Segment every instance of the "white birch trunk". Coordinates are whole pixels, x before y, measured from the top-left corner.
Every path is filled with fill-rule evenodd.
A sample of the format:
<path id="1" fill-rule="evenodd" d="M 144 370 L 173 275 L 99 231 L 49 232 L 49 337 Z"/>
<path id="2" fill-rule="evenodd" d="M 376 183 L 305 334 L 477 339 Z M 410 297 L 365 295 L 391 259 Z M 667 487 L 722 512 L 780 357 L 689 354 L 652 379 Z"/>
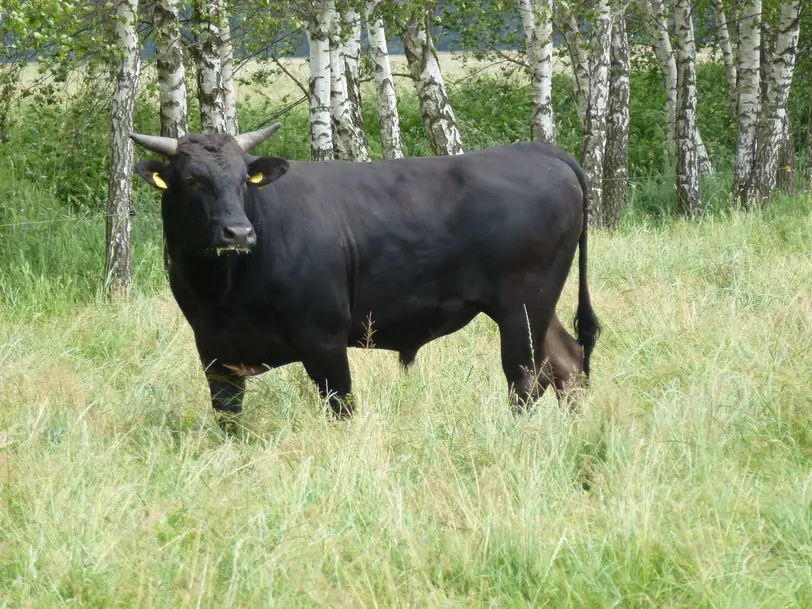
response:
<path id="1" fill-rule="evenodd" d="M 463 146 L 453 109 L 450 103 L 436 51 L 429 31 L 427 14 L 414 14 L 403 29 L 402 36 L 406 57 L 417 92 L 424 124 L 432 151 L 436 155 L 454 155 L 463 153 Z"/>
<path id="2" fill-rule="evenodd" d="M 695 62 L 696 54 L 692 16 L 691 0 L 675 0 L 674 11 L 674 21 L 677 46 L 678 91 L 677 110 L 677 142 L 678 154 L 676 183 L 679 207 L 683 214 L 691 216 L 701 215 L 703 211 L 700 188 L 696 133 L 696 116 L 697 102 Z"/>
<path id="3" fill-rule="evenodd" d="M 552 65 L 552 0 L 518 0 L 518 7 L 522 21 L 526 47 L 526 53 L 530 73 L 532 106 L 531 127 L 531 139 L 555 143 L 555 126 L 551 95 L 553 70 Z"/>
<path id="4" fill-rule="evenodd" d="M 760 89 L 760 42 L 761 0 L 754 0 L 742 8 L 739 21 L 739 33 L 738 53 L 739 57 L 738 74 L 738 137 L 735 161 L 732 195 L 735 200 L 744 205 L 749 205 L 750 188 L 755 161 Z"/>
<path id="5" fill-rule="evenodd" d="M 216 6 L 212 0 L 198 0 L 195 5 L 195 18 L 198 29 L 196 44 L 196 53 L 198 94 L 200 110 L 201 128 L 202 133 L 226 133 L 224 100 L 222 86 L 222 78 L 220 57 L 217 42 L 219 35 Z"/>
<path id="6" fill-rule="evenodd" d="M 677 95 L 677 76 L 676 63 L 673 53 L 663 8 L 662 0 L 648 0 L 651 13 L 650 30 L 652 37 L 654 50 L 663 78 L 666 96 L 667 140 L 669 155 L 673 157 L 676 153 L 676 117 Z"/>
<path id="7" fill-rule="evenodd" d="M 613 25 L 612 36 L 607 129 L 607 139 L 604 164 L 604 182 L 603 225 L 612 229 L 618 225 L 622 208 L 626 202 L 628 191 L 628 152 L 629 130 L 630 72 L 629 50 L 625 14 L 616 14 Z"/>
<path id="8" fill-rule="evenodd" d="M 731 43 L 727 20 L 723 4 L 723 0 L 712 0 L 714 8 L 716 27 L 716 36 L 722 56 L 727 78 L 728 93 L 730 98 L 731 107 L 733 116 L 737 117 L 737 69 Z"/>
<path id="9" fill-rule="evenodd" d="M 335 12 L 334 0 L 320 0 L 308 18 L 308 38 L 310 50 L 310 73 L 309 82 L 310 98 L 309 102 L 311 159 L 317 161 L 334 158 L 330 100 L 331 84 L 329 31 Z"/>
<path id="10" fill-rule="evenodd" d="M 236 103 L 236 92 L 234 78 L 234 72 L 233 53 L 229 15 L 224 0 L 217 0 L 218 20 L 218 33 L 217 44 L 221 67 L 221 78 L 224 109 L 225 129 L 228 134 L 235 135 L 239 133 Z"/>
<path id="11" fill-rule="evenodd" d="M 583 167 L 588 183 L 591 211 L 589 219 L 591 225 L 600 226 L 603 220 L 603 166 L 606 143 L 606 113 L 608 101 L 610 50 L 611 44 L 612 14 L 608 0 L 598 0 L 595 4 L 596 15 L 593 25 L 591 48 L 589 99 L 583 148 Z"/>
<path id="12" fill-rule="evenodd" d="M 589 93 L 590 71 L 589 61 L 575 15 L 565 3 L 559 2 L 556 8 L 557 13 L 557 27 L 564 37 L 570 59 L 571 68 L 573 72 L 573 83 L 575 99 L 582 128 L 585 127 Z"/>
<path id="13" fill-rule="evenodd" d="M 329 44 L 330 62 L 330 87 L 331 121 L 333 132 L 333 144 L 336 158 L 354 161 L 370 161 L 363 132 L 363 125 L 356 124 L 358 110 L 353 111 L 353 103 L 350 99 L 349 90 L 349 70 L 346 56 L 347 47 L 342 41 L 342 28 L 347 22 L 335 15 L 330 28 Z"/>
<path id="14" fill-rule="evenodd" d="M 796 187 L 796 160 L 795 143 L 792 136 L 791 126 L 788 113 L 784 113 L 782 124 L 782 141 L 776 174 L 776 187 L 782 192 L 790 196 L 794 196 Z"/>
<path id="15" fill-rule="evenodd" d="M 784 147 L 784 127 L 788 125 L 787 106 L 789 91 L 794 69 L 799 32 L 799 20 L 800 0 L 786 0 L 781 9 L 775 46 L 767 73 L 767 94 L 757 141 L 757 155 L 752 182 L 752 196 L 748 197 L 748 202 L 762 202 L 772 196 L 776 183 L 779 157 Z"/>
<path id="16" fill-rule="evenodd" d="M 403 148 L 400 136 L 399 117 L 397 106 L 397 100 L 392 73 L 383 21 L 373 15 L 377 4 L 377 0 L 367 3 L 367 21 L 369 45 L 376 88 L 383 158 L 386 159 L 403 158 Z"/>
<path id="17" fill-rule="evenodd" d="M 178 0 L 157 0 L 154 6 L 153 25 L 155 29 L 156 63 L 160 95 L 161 136 L 177 138 L 186 134 L 188 126 L 187 111 L 187 94 L 180 28 L 178 17 Z"/>
<path id="18" fill-rule="evenodd" d="M 353 142 L 353 155 L 355 161 L 370 161 L 364 124 L 361 94 L 360 75 L 361 41 L 361 15 L 350 6 L 342 16 L 342 26 L 345 32 L 349 34 L 344 43 L 344 70 L 347 93 L 347 102 L 352 124 L 355 130 L 355 138 Z"/>
<path id="19" fill-rule="evenodd" d="M 654 49 L 662 73 L 666 94 L 667 142 L 669 156 L 673 158 L 677 154 L 676 135 L 677 101 L 677 65 L 670 39 L 662 0 L 648 0 L 651 17 L 649 25 L 652 36 Z M 700 132 L 697 125 L 695 132 L 696 145 L 700 174 L 708 175 L 713 173 L 713 168 L 709 158 Z"/>
<path id="20" fill-rule="evenodd" d="M 125 293 L 132 277 L 132 253 L 130 213 L 132 206 L 132 180 L 134 168 L 134 156 L 133 143 L 129 136 L 133 129 L 133 115 L 141 64 L 141 48 L 136 30 L 138 7 L 138 0 L 118 0 L 115 7 L 116 19 L 114 27 L 118 50 L 120 54 L 117 79 L 112 101 L 111 122 L 111 160 L 107 200 L 105 286 L 111 294 L 120 296 Z"/>

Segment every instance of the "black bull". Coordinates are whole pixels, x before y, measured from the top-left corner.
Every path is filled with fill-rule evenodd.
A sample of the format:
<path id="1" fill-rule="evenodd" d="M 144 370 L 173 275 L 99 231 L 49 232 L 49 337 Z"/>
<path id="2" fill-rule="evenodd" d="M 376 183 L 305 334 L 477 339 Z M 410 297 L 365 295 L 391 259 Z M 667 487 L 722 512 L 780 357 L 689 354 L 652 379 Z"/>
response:
<path id="1" fill-rule="evenodd" d="M 525 405 L 552 383 L 561 396 L 570 379 L 589 371 L 589 361 L 599 330 L 587 287 L 587 187 L 582 169 L 564 150 L 544 143 L 519 143 L 452 157 L 415 158 L 367 163 L 287 161 L 276 157 L 254 157 L 246 152 L 272 135 L 276 126 L 233 138 L 227 135 L 188 135 L 177 140 L 133 134 L 135 142 L 166 157 L 169 162 L 141 161 L 135 170 L 149 183 L 163 191 L 162 212 L 170 285 L 177 302 L 192 329 L 211 390 L 213 407 L 227 419 L 241 410 L 246 377 L 299 360 L 338 416 L 348 416 L 352 408 L 348 347 L 365 345 L 371 333 L 374 347 L 397 351 L 406 366 L 424 344 L 462 328 L 481 312 L 497 322 L 501 338 L 501 359 L 510 390 Z M 578 302 L 575 324 L 578 343 L 559 324 L 554 311 L 580 243 Z"/>

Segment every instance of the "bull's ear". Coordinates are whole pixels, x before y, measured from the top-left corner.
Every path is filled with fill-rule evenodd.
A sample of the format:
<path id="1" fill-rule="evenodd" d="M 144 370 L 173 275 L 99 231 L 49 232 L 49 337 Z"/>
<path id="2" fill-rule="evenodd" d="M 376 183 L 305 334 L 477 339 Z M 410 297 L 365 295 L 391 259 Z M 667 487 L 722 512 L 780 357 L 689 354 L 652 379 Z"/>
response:
<path id="1" fill-rule="evenodd" d="M 138 163 L 135 168 L 136 172 L 148 183 L 159 190 L 164 190 L 168 188 L 168 177 L 169 169 L 167 165 L 157 160 L 143 160 Z"/>
<path id="2" fill-rule="evenodd" d="M 255 184 L 260 188 L 282 177 L 289 170 L 289 164 L 287 160 L 276 157 L 259 157 L 251 162 L 248 166 L 248 181 Z"/>

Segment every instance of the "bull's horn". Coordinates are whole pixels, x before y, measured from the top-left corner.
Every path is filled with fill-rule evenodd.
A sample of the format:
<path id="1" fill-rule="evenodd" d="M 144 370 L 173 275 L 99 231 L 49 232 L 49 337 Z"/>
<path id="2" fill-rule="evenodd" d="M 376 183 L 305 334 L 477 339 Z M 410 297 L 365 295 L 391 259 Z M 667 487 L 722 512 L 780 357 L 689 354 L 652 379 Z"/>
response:
<path id="1" fill-rule="evenodd" d="M 129 137 L 136 143 L 149 150 L 167 156 L 174 156 L 177 152 L 177 139 L 160 136 L 154 136 L 135 133 L 131 133 Z"/>
<path id="2" fill-rule="evenodd" d="M 270 138 L 281 126 L 281 123 L 275 123 L 269 127 L 246 133 L 241 134 L 234 136 L 238 144 L 243 151 L 246 152 Z"/>

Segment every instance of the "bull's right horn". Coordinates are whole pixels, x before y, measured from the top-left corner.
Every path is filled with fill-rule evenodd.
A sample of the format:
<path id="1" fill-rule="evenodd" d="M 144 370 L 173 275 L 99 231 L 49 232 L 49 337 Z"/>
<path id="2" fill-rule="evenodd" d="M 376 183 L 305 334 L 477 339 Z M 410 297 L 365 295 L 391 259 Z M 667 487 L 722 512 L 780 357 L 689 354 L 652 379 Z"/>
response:
<path id="1" fill-rule="evenodd" d="M 134 142 L 151 151 L 167 156 L 174 156 L 177 152 L 177 139 L 160 136 L 155 136 L 132 133 L 129 136 Z"/>
<path id="2" fill-rule="evenodd" d="M 275 123 L 269 127 L 250 132 L 237 135 L 234 137 L 241 149 L 246 152 L 262 143 L 268 139 L 282 126 L 281 123 Z"/>

